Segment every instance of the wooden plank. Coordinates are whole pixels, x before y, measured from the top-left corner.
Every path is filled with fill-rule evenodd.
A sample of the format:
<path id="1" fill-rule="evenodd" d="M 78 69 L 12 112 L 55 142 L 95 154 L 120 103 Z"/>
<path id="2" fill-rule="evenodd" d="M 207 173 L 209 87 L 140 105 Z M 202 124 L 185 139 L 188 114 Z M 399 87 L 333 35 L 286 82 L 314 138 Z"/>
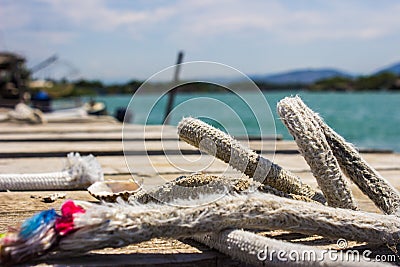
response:
<path id="1" fill-rule="evenodd" d="M 171 240 L 155 239 L 148 242 L 156 249 L 152 250 L 153 252 L 144 251 L 139 247 L 138 252 L 134 250 L 132 252 L 132 246 L 128 248 L 123 252 L 109 253 L 105 254 L 108 250 L 102 253 L 92 253 L 84 256 L 59 260 L 46 260 L 46 265 L 51 266 L 80 266 L 84 265 L 97 266 L 130 266 L 134 267 L 145 266 L 197 266 L 201 267 L 224 266 L 248 266 L 232 259 L 214 250 L 208 248 L 204 251 L 195 251 L 195 248 L 187 249 L 182 248 L 177 244 L 178 240 Z M 166 243 L 166 248 L 159 244 L 162 242 Z M 138 245 L 143 246 L 143 242 Z"/>
<path id="2" fill-rule="evenodd" d="M 204 155 L 202 159 L 197 155 L 168 155 L 168 158 L 164 155 L 146 157 L 140 156 L 129 156 L 130 163 L 133 173 L 143 175 L 155 172 L 154 168 L 147 170 L 146 165 L 153 164 L 157 171 L 162 174 L 171 173 L 180 173 L 184 170 L 188 170 L 192 169 L 199 171 L 205 166 L 205 162 L 213 162 L 205 171 L 212 172 L 221 172 L 225 170 L 227 166 L 224 162 L 209 156 Z M 66 158 L 48 157 L 42 158 L 0 158 L 0 173 L 24 173 L 49 172 L 61 170 L 65 164 Z M 362 154 L 369 164 L 379 171 L 400 171 L 400 154 Z M 303 158 L 298 154 L 266 154 L 264 156 L 278 164 L 284 168 L 294 172 L 305 172 L 309 171 L 309 167 Z M 126 158 L 123 156 L 99 156 L 97 158 L 101 165 L 104 173 L 108 175 L 126 174 L 130 173 L 126 163 Z"/>
<path id="3" fill-rule="evenodd" d="M 152 131 L 147 132 L 141 131 L 133 131 L 122 133 L 122 131 L 112 132 L 78 132 L 49 133 L 32 133 L 28 135 L 24 133 L 17 133 L 11 134 L 7 133 L 3 134 L 0 133 L 0 142 L 31 142 L 50 141 L 54 142 L 65 141 L 77 142 L 84 141 L 121 141 L 123 136 L 125 140 L 133 141 L 146 140 L 152 141 L 171 140 L 175 140 L 179 139 L 178 135 L 175 128 L 175 131 L 170 130 L 166 130 L 162 132 Z M 278 140 L 283 140 L 280 135 L 274 135 L 261 137 L 257 136 L 241 137 L 236 137 L 237 140 L 247 141 L 245 140 L 258 141 L 261 139 L 265 141 Z"/>
<path id="4" fill-rule="evenodd" d="M 4 134 L 0 134 L 0 142 L 42 142 L 46 141 L 57 142 L 63 142 L 67 141 L 74 142 L 80 142 L 84 141 L 88 142 L 99 141 L 122 141 L 122 131 L 112 132 L 93 132 L 89 133 L 85 132 L 80 132 L 46 133 L 35 133 L 27 135 L 26 133 Z M 132 131 L 124 134 L 124 140 L 134 141 L 147 140 L 157 141 L 166 140 L 177 140 L 178 138 L 176 131 L 167 131 L 163 133 L 154 131 L 144 133 L 143 131 Z"/>
<path id="5" fill-rule="evenodd" d="M 174 140 L 152 141 L 126 141 L 123 143 L 120 141 L 112 141 L 74 142 L 51 142 L 51 146 L 48 141 L 28 142 L 21 143 L 19 142 L 4 142 L 0 143 L 0 158 L 23 157 L 36 157 L 63 156 L 71 151 L 78 152 L 85 154 L 104 155 L 124 155 L 124 152 L 131 155 L 144 155 L 183 154 L 200 154 L 198 149 L 182 141 Z M 288 141 L 267 141 L 263 142 L 263 148 L 260 141 L 249 141 L 250 148 L 260 153 L 262 148 L 264 153 L 298 153 L 295 143 Z M 242 143 L 246 146 L 246 142 Z"/>
<path id="6" fill-rule="evenodd" d="M 139 125 L 133 124 L 107 123 L 77 123 L 59 124 L 55 123 L 38 125 L 20 124 L 22 125 L 0 123 L 0 142 L 9 141 L 80 141 L 103 140 L 121 140 L 123 131 L 124 138 L 133 139 L 155 139 L 159 140 L 164 139 L 178 139 L 177 127 L 168 125 Z M 256 136 L 244 136 L 235 137 L 239 140 L 250 140 L 254 141 L 259 140 L 282 140 L 282 135 L 270 135 L 262 137 Z"/>
<path id="7" fill-rule="evenodd" d="M 0 192 L 0 233 L 6 230 L 8 226 L 18 225 L 23 220 L 38 211 L 53 208 L 58 210 L 65 199 L 60 199 L 53 203 L 45 203 L 40 200 L 40 198 L 53 192 L 50 191 L 27 191 L 23 192 Z M 351 188 L 356 199 L 357 203 L 359 203 L 360 209 L 371 212 L 380 212 L 368 198 L 357 188 L 355 184 L 351 183 Z M 86 191 L 56 191 L 66 194 L 66 199 L 70 199 L 88 201 L 97 201 Z M 388 179 L 396 189 L 400 190 L 400 171 L 383 171 L 382 175 Z M 297 173 L 304 182 L 318 189 L 317 183 L 310 172 Z M 144 183 L 148 185 L 154 184 L 159 181 L 159 176 L 155 175 L 154 176 L 144 177 Z M 106 176 L 106 180 L 127 180 L 132 177 L 129 175 L 119 175 L 115 176 Z M 165 176 L 167 181 L 174 179 L 179 176 L 175 174 L 170 174 Z"/>
<path id="8" fill-rule="evenodd" d="M 178 168 L 170 163 L 165 163 L 165 159 L 161 157 L 157 157 L 157 159 L 152 159 L 154 166 L 146 166 L 140 170 L 136 170 L 131 174 L 127 168 L 123 164 L 124 160 L 120 157 L 100 157 L 99 160 L 104 165 L 110 164 L 112 172 L 105 175 L 107 180 L 128 180 L 132 178 L 142 182 L 147 189 L 174 179 L 182 175 L 186 175 L 193 171 L 200 170 L 195 168 L 196 164 L 180 165 Z M 306 183 L 318 189 L 318 184 L 305 163 L 292 163 L 298 162 L 302 159 L 299 155 L 295 156 L 280 155 L 274 160 L 286 162 L 297 175 Z M 221 161 L 216 161 L 203 171 L 212 174 L 236 177 L 243 176 L 241 173 L 234 170 Z M 373 212 L 380 212 L 368 198 L 351 182 L 351 187 L 359 205 L 362 210 Z M 13 164 L 8 166 L 2 161 L 0 167 L 0 171 L 9 170 L 13 168 L 14 172 L 18 172 L 22 169 L 28 168 L 36 162 L 50 162 L 53 164 L 42 164 L 42 166 L 54 165 L 56 162 L 52 159 L 41 160 L 33 159 L 25 159 L 28 161 L 19 165 Z M 382 176 L 386 178 L 393 186 L 400 190 L 400 168 L 395 169 L 391 168 L 383 168 L 380 172 Z M 66 191 L 68 198 L 87 200 L 79 191 Z M 23 207 L 35 207 L 30 203 L 23 203 L 23 198 L 19 197 L 15 197 L 14 203 L 16 200 Z M 7 206 L 14 206 L 13 202 L 0 197 L 0 202 Z M 13 213 L 6 216 L 12 220 L 17 215 Z M 128 172 L 121 175 L 121 169 L 123 169 Z M 122 168 L 118 170 L 117 164 Z M 107 170 L 107 165 L 102 168 Z M 22 158 L 18 162 L 23 163 Z M 136 157 L 137 160 L 143 157 Z M 190 171 L 189 167 L 194 167 Z M 1 206 L 2 210 L 5 208 Z M 282 165 L 286 168 L 289 167 Z M 279 156 L 283 156 L 281 159 Z"/>
<path id="9" fill-rule="evenodd" d="M 35 125 L 23 124 L 12 124 L 2 123 L 0 129 L 0 134 L 8 134 L 21 133 L 25 134 L 40 133 L 74 133 L 83 132 L 87 133 L 98 132 L 121 132 L 124 127 L 126 132 L 135 131 L 142 131 L 146 128 L 146 132 L 154 132 L 152 131 L 160 132 L 161 130 L 168 131 L 172 131 L 176 132 L 176 127 L 167 125 L 166 126 L 158 125 L 150 125 L 126 124 L 124 125 L 120 123 L 67 123 L 69 124 L 61 123 L 56 123 Z"/>
<path id="10" fill-rule="evenodd" d="M 49 142 L 41 142 L 23 143 L 23 145 L 18 142 L 10 142 L 2 143 L 0 149 L 0 154 L 23 153 L 33 153 L 31 154 L 42 152 L 62 152 L 67 153 L 71 151 L 76 151 L 84 153 L 98 153 L 107 151 L 114 152 L 123 152 L 123 145 L 121 141 L 110 141 L 108 142 L 56 142 L 49 144 Z M 149 141 L 145 142 L 141 141 L 124 142 L 125 147 L 132 151 L 151 151 L 155 150 L 158 151 L 162 149 L 162 147 L 167 150 L 179 150 L 179 148 L 195 150 L 193 147 L 183 142 L 173 141 L 166 141 L 161 143 L 157 141 Z"/>
<path id="11" fill-rule="evenodd" d="M 195 161 L 198 157 L 194 156 L 184 160 L 178 156 L 167 158 L 163 156 L 152 156 L 147 159 L 146 157 L 138 156 L 133 156 L 127 159 L 133 161 L 134 163 L 130 163 L 131 172 L 126 163 L 125 158 L 121 156 L 115 157 L 106 156 L 108 157 L 97 157 L 102 167 L 102 169 L 105 175 L 125 175 L 132 174 L 139 178 L 144 177 L 151 177 L 157 174 L 165 176 L 171 174 L 175 178 L 180 175 L 203 170 L 204 171 L 215 173 L 221 173 L 225 171 L 228 173 L 235 173 L 228 165 L 221 161 L 215 160 L 211 157 L 207 159 L 202 158 L 207 162 L 211 162 L 210 166 L 206 165 L 207 169 L 203 169 L 204 163 Z M 4 174 L 9 173 L 35 173 L 59 171 L 63 169 L 65 159 L 59 158 L 20 158 L 16 159 L 0 159 L 0 173 Z"/>
<path id="12" fill-rule="evenodd" d="M 380 171 L 387 170 L 400 170 L 400 154 L 396 153 L 380 154 L 382 153 L 361 153 L 360 155 L 373 167 Z M 267 154 L 263 156 L 268 158 L 283 167 L 288 169 L 292 171 L 298 172 L 306 170 L 308 171 L 309 167 L 303 157 L 299 154 L 292 154 L 288 155 L 284 154 L 276 154 L 273 156 Z"/>

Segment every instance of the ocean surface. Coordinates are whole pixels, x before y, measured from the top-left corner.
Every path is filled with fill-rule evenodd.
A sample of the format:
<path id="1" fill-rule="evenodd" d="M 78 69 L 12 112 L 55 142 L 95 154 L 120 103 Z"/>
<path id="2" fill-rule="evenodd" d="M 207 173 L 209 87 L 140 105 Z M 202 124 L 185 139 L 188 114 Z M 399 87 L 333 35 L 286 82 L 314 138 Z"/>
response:
<path id="1" fill-rule="evenodd" d="M 170 123 L 175 125 L 185 116 L 201 117 L 208 122 L 223 129 L 234 136 L 280 134 L 284 139 L 293 140 L 276 113 L 276 105 L 279 100 L 287 96 L 299 95 L 307 105 L 320 114 L 329 125 L 336 131 L 359 148 L 382 149 L 389 149 L 400 153 L 400 93 L 384 92 L 341 93 L 333 92 L 322 93 L 281 91 L 279 92 L 265 92 L 261 95 L 253 93 L 246 93 L 239 96 L 231 93 L 180 93 L 176 95 L 174 106 L 176 107 L 171 114 Z M 128 107 L 133 116 L 132 123 L 145 124 L 162 124 L 166 107 L 167 99 L 155 94 L 148 94 L 144 95 L 135 95 L 132 100 L 132 95 L 97 96 L 95 100 L 106 102 L 108 113 L 113 116 L 117 108 Z"/>

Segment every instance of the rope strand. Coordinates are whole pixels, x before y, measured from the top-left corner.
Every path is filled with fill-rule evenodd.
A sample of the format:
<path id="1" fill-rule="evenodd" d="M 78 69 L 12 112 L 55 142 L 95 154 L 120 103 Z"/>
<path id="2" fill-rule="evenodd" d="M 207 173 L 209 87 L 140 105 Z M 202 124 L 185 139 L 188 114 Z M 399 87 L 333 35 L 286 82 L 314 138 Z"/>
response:
<path id="1" fill-rule="evenodd" d="M 395 214 L 396 216 L 400 216 L 400 195 L 398 191 L 360 156 L 357 150 L 341 136 L 326 124 L 320 116 L 312 111 L 299 97 L 292 98 L 304 111 L 309 117 L 313 117 L 318 123 L 324 134 L 342 170 L 360 189 L 364 193 L 372 200 L 377 207 L 387 214 Z"/>
<path id="2" fill-rule="evenodd" d="M 325 137 L 317 123 L 313 119 L 306 116 L 301 112 L 301 109 L 293 98 L 285 98 L 278 103 L 277 108 L 278 113 L 284 124 L 288 129 L 290 133 L 294 138 L 298 146 L 301 153 L 310 167 L 312 172 L 327 200 L 329 206 L 353 209 L 358 209 L 348 183 L 341 173 L 340 168 L 335 157 L 326 140 Z"/>
<path id="3" fill-rule="evenodd" d="M 195 235 L 193 239 L 234 258 L 254 266 L 338 266 L 339 262 L 332 259 L 327 255 L 327 251 L 310 246 L 295 244 L 266 237 L 261 236 L 244 230 L 224 230 L 216 234 Z M 346 254 L 346 262 L 340 262 L 340 266 L 387 266 L 386 264 L 368 261 L 364 259 L 358 254 L 350 254 Z M 346 253 L 342 251 L 338 251 L 337 254 Z"/>
<path id="4" fill-rule="evenodd" d="M 86 213 L 77 215 L 74 220 L 74 226 L 79 229 L 72 234 L 64 237 L 60 242 L 57 250 L 74 254 L 80 254 L 92 250 L 107 247 L 119 247 L 148 240 L 155 237 L 168 237 L 177 238 L 190 237 L 194 235 L 220 231 L 229 228 L 241 228 L 263 230 L 272 230 L 279 229 L 312 235 L 316 234 L 333 239 L 342 238 L 374 244 L 384 244 L 393 245 L 400 242 L 400 222 L 396 216 L 377 214 L 323 206 L 319 204 L 303 202 L 283 198 L 268 194 L 255 193 L 247 195 L 227 196 L 217 201 L 205 205 L 185 207 L 161 205 L 160 204 L 132 205 L 121 204 L 99 205 L 86 202 L 77 202 L 86 209 Z M 185 206 L 189 204 L 193 205 L 197 200 L 176 200 L 173 204 Z"/>
<path id="5" fill-rule="evenodd" d="M 326 203 L 323 195 L 313 189 L 308 185 L 303 183 L 300 178 L 276 165 L 269 160 L 259 155 L 255 152 L 243 146 L 235 139 L 223 132 L 197 119 L 191 118 L 185 118 L 178 124 L 178 133 L 180 138 L 190 144 L 218 158 L 257 181 L 275 188 L 286 193 L 304 196 L 322 203 Z"/>

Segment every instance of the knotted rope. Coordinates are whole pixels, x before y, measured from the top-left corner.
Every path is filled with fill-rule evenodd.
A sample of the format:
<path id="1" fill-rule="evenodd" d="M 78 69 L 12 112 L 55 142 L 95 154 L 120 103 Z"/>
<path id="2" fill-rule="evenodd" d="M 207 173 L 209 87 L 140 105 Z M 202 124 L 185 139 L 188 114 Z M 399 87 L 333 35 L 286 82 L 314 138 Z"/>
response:
<path id="1" fill-rule="evenodd" d="M 16 190 L 59 190 L 85 189 L 94 182 L 103 180 L 103 173 L 100 165 L 94 156 L 90 155 L 81 157 L 79 153 L 69 153 L 67 156 L 67 163 L 63 170 L 59 172 L 23 174 L 0 174 L 0 191 L 11 190 L 11 191 Z"/>

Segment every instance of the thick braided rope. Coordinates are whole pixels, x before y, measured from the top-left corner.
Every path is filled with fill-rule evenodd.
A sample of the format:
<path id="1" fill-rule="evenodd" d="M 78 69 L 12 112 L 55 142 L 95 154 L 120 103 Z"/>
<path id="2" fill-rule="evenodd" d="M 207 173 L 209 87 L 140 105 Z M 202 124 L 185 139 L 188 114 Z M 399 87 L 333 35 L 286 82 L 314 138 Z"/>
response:
<path id="1" fill-rule="evenodd" d="M 75 182 L 73 178 L 68 171 L 63 171 L 61 172 L 44 173 L 30 174 L 0 174 L 0 190 L 10 190 L 14 191 L 29 190 L 54 190 L 71 187 L 74 187 L 72 183 Z"/>
<path id="2" fill-rule="evenodd" d="M 143 204 L 161 202 L 167 204 L 177 199 L 193 199 L 198 198 L 202 195 L 221 193 L 240 193 L 247 192 L 253 188 L 257 188 L 264 193 L 268 193 L 283 197 L 311 202 L 313 201 L 303 196 L 291 195 L 282 192 L 274 188 L 256 182 L 251 179 L 235 178 L 229 178 L 222 176 L 209 175 L 201 173 L 197 173 L 186 176 L 182 176 L 150 192 L 141 192 L 132 196 L 128 201 L 136 201 Z M 267 238 L 263 239 L 254 234 L 248 232 L 238 230 L 224 231 L 219 233 L 199 234 L 192 237 L 193 239 L 210 247 L 215 248 L 224 253 L 243 262 L 259 265 L 264 263 L 258 259 L 256 252 L 267 247 L 271 248 L 271 244 L 279 244 L 280 250 L 285 249 L 286 252 L 295 249 L 297 245 L 292 246 L 290 243 L 273 240 Z M 311 251 L 311 247 L 300 247 L 302 252 L 307 249 Z M 232 232 L 234 232 L 235 241 L 232 241 Z M 273 262 L 277 259 L 275 255 Z M 270 264 L 271 260 L 266 260 Z M 316 266 L 321 264 L 319 261 Z M 281 264 L 284 262 L 275 262 Z M 225 238 L 229 235 L 229 239 Z"/>
<path id="3" fill-rule="evenodd" d="M 359 187 L 361 191 L 369 197 L 375 204 L 379 208 L 386 214 L 394 214 L 400 217 L 400 195 L 398 191 L 373 168 L 363 159 L 355 148 L 326 124 L 320 116 L 312 111 L 299 97 L 294 97 L 292 101 L 296 102 L 309 117 L 313 117 L 319 124 L 343 172 Z"/>
<path id="4" fill-rule="evenodd" d="M 292 194 L 287 194 L 267 185 L 260 184 L 252 179 L 238 178 L 234 178 L 222 176 L 211 175 L 200 173 L 196 173 L 186 176 L 181 176 L 176 179 L 165 184 L 150 191 L 141 190 L 129 198 L 129 203 L 139 203 L 143 204 L 152 203 L 162 203 L 169 204 L 173 202 L 177 199 L 195 199 L 205 195 L 230 194 L 245 192 L 251 190 L 259 190 L 260 192 L 273 194 L 277 196 L 309 202 L 316 202 L 306 197 Z"/>
<path id="5" fill-rule="evenodd" d="M 67 157 L 67 164 L 63 171 L 47 173 L 27 174 L 0 174 L 0 191 L 5 190 L 62 190 L 81 189 L 85 189 L 94 182 L 103 180 L 103 175 L 101 167 L 93 155 L 81 157 L 78 153 L 69 153 Z"/>
<path id="6" fill-rule="evenodd" d="M 317 122 L 312 117 L 304 116 L 299 105 L 291 98 L 285 98 L 278 103 L 277 108 L 278 113 L 282 121 L 296 141 L 300 151 L 310 167 L 312 172 L 327 200 L 329 206 L 353 209 L 358 209 L 348 183 L 341 173 L 340 168 L 326 139 Z"/>
<path id="7" fill-rule="evenodd" d="M 283 192 L 292 194 L 305 196 L 318 202 L 325 203 L 324 197 L 313 189 L 308 185 L 301 182 L 300 178 L 289 172 L 253 151 L 243 146 L 235 139 L 223 132 L 197 119 L 191 118 L 185 118 L 178 124 L 178 133 L 180 138 L 186 142 L 218 158 L 257 181 L 275 188 Z"/>
<path id="8" fill-rule="evenodd" d="M 187 176 L 182 176 L 150 192 L 141 192 L 132 196 L 128 202 L 136 201 L 143 204 L 163 202 L 161 203 L 169 204 L 177 199 L 195 199 L 208 194 L 227 193 L 247 193 L 251 190 L 256 188 L 263 193 L 268 193 L 283 197 L 311 202 L 314 201 L 304 196 L 290 195 L 268 186 L 260 184 L 252 179 L 234 178 L 229 178 L 222 176 L 209 175 L 201 173 L 198 173 Z M 254 257 L 254 251 L 246 249 L 241 249 L 237 250 L 229 240 L 222 238 L 223 234 L 218 232 L 204 235 L 196 235 L 191 238 L 213 248 L 216 248 L 222 252 L 227 254 L 244 262 L 255 264 Z M 239 239 L 233 244 L 237 247 L 243 248 L 258 247 L 258 239 L 247 238 L 248 232 L 243 232 L 244 237 L 240 237 L 242 231 L 237 231 L 236 235 Z M 268 240 L 264 240 L 262 244 L 268 245 Z M 286 245 L 285 242 L 279 245 Z M 257 262 L 262 263 L 259 259 Z"/>
<path id="9" fill-rule="evenodd" d="M 327 255 L 327 251 L 310 246 L 295 244 L 266 237 L 261 236 L 244 230 L 224 230 L 218 233 L 214 234 L 194 235 L 193 239 L 232 257 L 253 266 L 339 266 L 390 266 L 388 265 L 364 260 L 360 255 L 354 254 L 349 254 L 345 261 L 339 261 L 332 259 Z"/>
<path id="10" fill-rule="evenodd" d="M 238 192 L 246 190 L 252 187 L 260 186 L 260 184 L 250 179 L 232 178 L 221 176 L 210 175 L 201 173 L 197 173 L 186 176 L 181 176 L 176 179 L 154 189 L 149 191 L 142 190 L 130 197 L 128 202 L 132 203 L 136 202 L 141 204 L 154 203 L 170 203 L 177 199 L 195 199 L 205 195 L 214 194 L 224 194 Z"/>
<path id="11" fill-rule="evenodd" d="M 386 244 L 393 245 L 399 243 L 400 237 L 400 221 L 396 216 L 376 214 L 324 206 L 319 204 L 303 202 L 283 198 L 268 194 L 256 193 L 248 195 L 228 196 L 206 205 L 187 207 L 170 206 L 157 204 L 135 205 L 120 204 L 100 205 L 87 202 L 77 202 L 86 209 L 86 213 L 76 215 L 74 221 L 77 231 L 63 238 L 56 250 L 75 254 L 106 247 L 121 247 L 129 244 L 141 242 L 156 237 L 168 237 L 177 238 L 190 237 L 194 235 L 220 231 L 229 228 L 239 228 L 269 230 L 281 229 L 306 234 L 316 234 L 335 239 L 341 237 L 350 240 L 366 242 L 373 244 Z M 177 200 L 175 204 L 180 205 L 193 204 L 196 200 Z"/>

